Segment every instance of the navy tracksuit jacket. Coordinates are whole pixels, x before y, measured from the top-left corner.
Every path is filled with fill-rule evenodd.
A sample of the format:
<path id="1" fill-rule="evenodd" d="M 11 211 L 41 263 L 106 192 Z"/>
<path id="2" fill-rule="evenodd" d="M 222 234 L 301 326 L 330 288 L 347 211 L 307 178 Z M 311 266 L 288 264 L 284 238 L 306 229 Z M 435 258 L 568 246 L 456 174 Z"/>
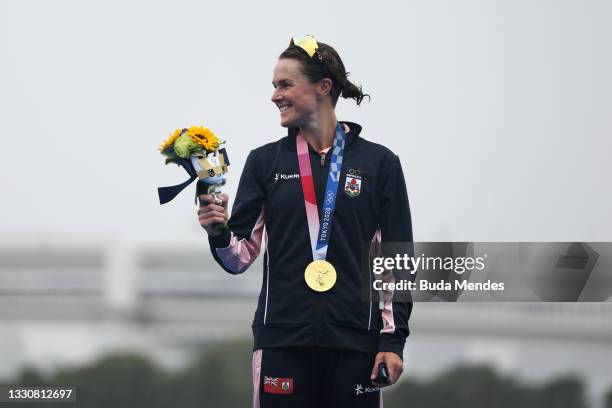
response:
<path id="1" fill-rule="evenodd" d="M 304 269 L 313 260 L 296 151 L 297 128 L 290 128 L 288 136 L 250 151 L 244 167 L 228 224 L 231 231 L 209 239 L 214 258 L 229 274 L 243 273 L 259 254 L 264 241 L 263 282 L 253 323 L 254 349 L 294 346 L 310 346 L 333 347 L 367 352 L 390 351 L 402 356 L 405 340 L 409 333 L 408 322 L 413 303 L 363 302 L 361 298 L 361 263 L 364 244 L 372 241 L 393 242 L 413 241 L 410 210 L 400 159 L 388 149 L 360 137 L 361 125 L 349 122 L 341 122 L 348 126 L 343 162 L 327 258 L 337 270 L 337 283 L 328 292 L 314 292 L 304 282 Z M 321 155 L 309 147 L 318 207 L 320 212 L 327 178 L 331 153 Z"/>

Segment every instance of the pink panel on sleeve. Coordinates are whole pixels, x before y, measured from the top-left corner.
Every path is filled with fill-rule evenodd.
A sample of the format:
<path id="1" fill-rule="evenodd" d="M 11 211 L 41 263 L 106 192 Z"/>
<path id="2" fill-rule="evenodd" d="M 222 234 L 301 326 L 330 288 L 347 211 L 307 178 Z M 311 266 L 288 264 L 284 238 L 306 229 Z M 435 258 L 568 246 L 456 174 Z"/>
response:
<path id="1" fill-rule="evenodd" d="M 257 349 L 253 354 L 252 365 L 253 387 L 253 408 L 260 408 L 260 389 L 261 371 L 262 353 L 262 349 Z"/>
<path id="2" fill-rule="evenodd" d="M 260 250 L 263 232 L 265 225 L 263 208 L 249 238 L 250 239 L 238 239 L 232 232 L 230 242 L 226 248 L 216 248 L 217 254 L 225 267 L 235 273 L 240 273 L 247 269 L 259 254 Z"/>
<path id="3" fill-rule="evenodd" d="M 393 304 L 392 300 L 393 296 L 393 292 L 389 291 L 383 291 L 383 301 L 381 301 L 379 306 L 383 323 L 383 327 L 380 333 L 395 333 L 395 328 L 393 312 Z M 383 282 L 394 282 L 394 277 L 393 273 L 389 271 L 384 271 L 381 277 Z M 372 241 L 375 242 L 381 243 L 381 231 L 378 227 Z M 382 256 L 382 252 L 378 250 L 375 256 Z"/>

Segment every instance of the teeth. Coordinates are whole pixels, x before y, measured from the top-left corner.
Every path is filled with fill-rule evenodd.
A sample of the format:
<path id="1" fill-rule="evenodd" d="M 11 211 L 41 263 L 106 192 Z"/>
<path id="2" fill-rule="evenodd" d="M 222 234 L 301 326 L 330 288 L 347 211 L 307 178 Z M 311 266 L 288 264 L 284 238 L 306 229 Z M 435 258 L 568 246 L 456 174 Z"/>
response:
<path id="1" fill-rule="evenodd" d="M 284 106 L 279 106 L 280 113 L 281 112 L 283 112 L 290 108 L 290 105 L 282 105 Z"/>

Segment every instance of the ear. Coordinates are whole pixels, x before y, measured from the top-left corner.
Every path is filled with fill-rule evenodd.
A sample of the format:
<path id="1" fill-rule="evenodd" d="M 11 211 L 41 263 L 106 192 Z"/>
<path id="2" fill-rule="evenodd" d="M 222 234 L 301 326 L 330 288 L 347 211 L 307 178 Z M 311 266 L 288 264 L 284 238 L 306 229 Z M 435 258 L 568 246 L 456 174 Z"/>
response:
<path id="1" fill-rule="evenodd" d="M 320 80 L 319 85 L 319 89 L 318 89 L 320 97 L 324 97 L 330 94 L 333 86 L 333 81 L 329 78 L 324 78 Z"/>

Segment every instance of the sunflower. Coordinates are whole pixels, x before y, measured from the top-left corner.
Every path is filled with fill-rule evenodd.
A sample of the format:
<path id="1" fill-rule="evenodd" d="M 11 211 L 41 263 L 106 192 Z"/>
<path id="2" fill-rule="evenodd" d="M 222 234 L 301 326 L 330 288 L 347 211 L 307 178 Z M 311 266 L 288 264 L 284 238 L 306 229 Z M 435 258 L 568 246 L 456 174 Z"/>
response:
<path id="1" fill-rule="evenodd" d="M 160 145 L 158 149 L 162 152 L 169 148 L 170 147 L 172 147 L 177 138 L 180 137 L 183 132 L 183 129 L 176 129 L 169 137 L 169 138 L 164 141 L 162 145 Z"/>
<path id="2" fill-rule="evenodd" d="M 193 126 L 187 129 L 187 133 L 191 136 L 192 140 L 201 146 L 205 150 L 208 152 L 211 152 L 217 149 L 220 145 L 219 140 L 215 134 L 209 129 L 205 127 L 199 126 Z"/>

